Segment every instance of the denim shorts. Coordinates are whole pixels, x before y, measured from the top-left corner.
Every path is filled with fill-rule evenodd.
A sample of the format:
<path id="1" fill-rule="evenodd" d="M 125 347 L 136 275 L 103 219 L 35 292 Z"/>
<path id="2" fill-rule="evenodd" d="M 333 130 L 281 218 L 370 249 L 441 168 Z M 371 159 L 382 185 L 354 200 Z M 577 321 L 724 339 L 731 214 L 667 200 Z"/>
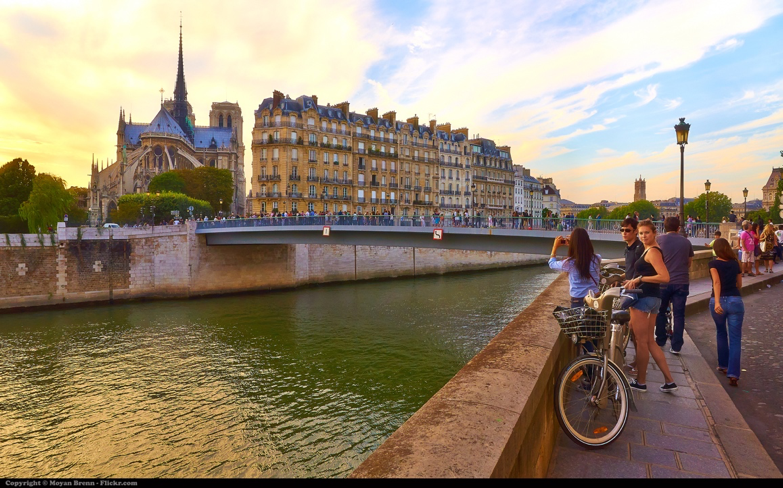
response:
<path id="1" fill-rule="evenodd" d="M 661 299 L 656 297 L 643 297 L 638 300 L 631 308 L 633 308 L 644 313 L 655 314 L 659 313 L 661 303 Z"/>

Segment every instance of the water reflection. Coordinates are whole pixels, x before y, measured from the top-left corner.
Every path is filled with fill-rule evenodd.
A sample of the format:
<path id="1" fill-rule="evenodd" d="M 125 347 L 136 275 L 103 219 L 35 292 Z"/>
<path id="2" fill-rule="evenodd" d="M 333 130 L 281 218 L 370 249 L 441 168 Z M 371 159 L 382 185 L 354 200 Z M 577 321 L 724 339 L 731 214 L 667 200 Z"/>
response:
<path id="1" fill-rule="evenodd" d="M 0 453 L 6 477 L 344 477 L 423 404 L 540 292 L 556 275 L 537 267 L 412 279 L 322 286 L 290 291 L 197 300 L 138 303 L 73 310 L 0 315 L 0 407 L 4 421 L 0 425 Z"/>

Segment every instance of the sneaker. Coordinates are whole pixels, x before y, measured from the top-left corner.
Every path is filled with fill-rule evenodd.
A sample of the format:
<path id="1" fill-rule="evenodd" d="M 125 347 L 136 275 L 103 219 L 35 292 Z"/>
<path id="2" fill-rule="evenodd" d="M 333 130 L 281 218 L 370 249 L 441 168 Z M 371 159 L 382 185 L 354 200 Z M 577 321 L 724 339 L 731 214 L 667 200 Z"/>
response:
<path id="1" fill-rule="evenodd" d="M 677 383 L 671 382 L 673 383 L 666 383 L 660 387 L 660 391 L 665 392 L 673 392 L 677 390 L 678 388 L 676 384 Z"/>
<path id="2" fill-rule="evenodd" d="M 673 354 L 678 355 L 680 354 L 680 351 L 675 351 L 672 347 L 671 349 L 670 347 L 669 352 Z"/>
<path id="3" fill-rule="evenodd" d="M 635 390 L 643 392 L 647 391 L 647 385 L 645 384 L 643 385 L 638 383 L 636 379 L 633 379 L 630 383 L 630 387 Z"/>

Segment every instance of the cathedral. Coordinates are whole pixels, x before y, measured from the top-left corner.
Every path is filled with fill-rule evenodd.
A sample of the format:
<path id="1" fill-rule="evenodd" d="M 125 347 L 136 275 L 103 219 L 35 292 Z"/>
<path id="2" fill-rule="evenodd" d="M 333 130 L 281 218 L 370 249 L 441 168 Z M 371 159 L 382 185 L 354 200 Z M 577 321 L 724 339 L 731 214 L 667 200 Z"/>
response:
<path id="1" fill-rule="evenodd" d="M 182 36 L 182 26 L 180 25 L 178 68 L 173 99 L 161 100 L 161 108 L 150 123 L 134 123 L 131 116 L 126 123 L 124 110 L 120 109 L 116 150 L 116 161 L 105 166 L 92 161 L 90 188 L 90 220 L 93 225 L 108 221 L 111 211 L 116 210 L 119 197 L 128 193 L 146 193 L 151 179 L 158 174 L 175 169 L 190 169 L 205 166 L 227 169 L 231 171 L 234 181 L 234 193 L 229 212 L 244 216 L 245 205 L 244 146 L 242 140 L 242 113 L 238 104 L 227 102 L 212 102 L 208 126 L 197 126 L 191 105 L 188 101 L 184 75 Z"/>

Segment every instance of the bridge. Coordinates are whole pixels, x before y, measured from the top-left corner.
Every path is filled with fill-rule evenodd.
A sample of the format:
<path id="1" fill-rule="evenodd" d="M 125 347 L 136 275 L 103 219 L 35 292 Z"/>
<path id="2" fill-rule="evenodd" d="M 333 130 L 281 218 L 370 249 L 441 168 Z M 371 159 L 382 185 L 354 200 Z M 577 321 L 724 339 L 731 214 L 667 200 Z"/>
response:
<path id="1" fill-rule="evenodd" d="M 505 252 L 549 255 L 555 237 L 569 234 L 576 222 L 566 221 L 560 223 L 560 230 L 539 219 L 497 219 L 493 223 L 486 218 L 471 218 L 456 227 L 451 219 L 441 220 L 431 217 L 368 216 L 355 218 L 351 216 L 316 216 L 312 217 L 272 217 L 199 222 L 195 232 L 204 235 L 208 246 L 263 244 L 326 244 L 428 248 Z M 605 221 L 586 225 L 596 252 L 606 258 L 622 258 L 625 245 L 619 232 L 619 221 Z M 704 227 L 690 230 L 694 236 L 689 238 L 696 249 L 701 249 L 712 240 L 711 228 Z"/>

